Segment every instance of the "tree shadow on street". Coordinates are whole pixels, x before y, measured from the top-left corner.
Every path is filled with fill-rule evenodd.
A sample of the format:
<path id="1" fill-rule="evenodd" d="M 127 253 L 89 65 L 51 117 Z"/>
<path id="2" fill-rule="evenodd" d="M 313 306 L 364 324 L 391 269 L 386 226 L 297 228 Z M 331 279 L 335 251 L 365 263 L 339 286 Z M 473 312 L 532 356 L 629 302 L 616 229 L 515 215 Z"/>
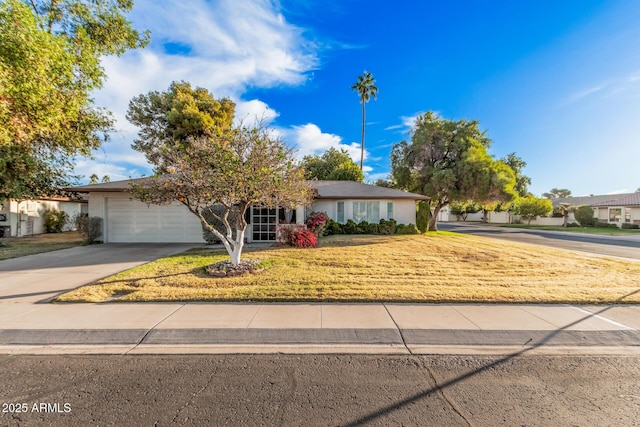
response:
<path id="1" fill-rule="evenodd" d="M 346 426 L 355 426 L 364 425 L 377 420 L 395 411 L 419 401 L 434 394 L 443 392 L 448 388 L 453 386 L 477 375 L 483 372 L 499 366 L 507 362 L 534 350 L 544 345 L 560 333 L 589 319 L 600 315 L 613 308 L 615 304 L 612 304 L 596 312 L 591 313 L 577 320 L 551 332 L 538 342 L 531 345 L 521 350 L 503 357 L 499 359 L 440 384 L 434 386 L 400 401 L 382 408 L 374 412 L 365 415 L 351 422 L 344 424 Z M 634 295 L 640 293 L 640 289 L 636 290 L 618 299 L 615 303 L 623 303 L 625 299 Z"/>

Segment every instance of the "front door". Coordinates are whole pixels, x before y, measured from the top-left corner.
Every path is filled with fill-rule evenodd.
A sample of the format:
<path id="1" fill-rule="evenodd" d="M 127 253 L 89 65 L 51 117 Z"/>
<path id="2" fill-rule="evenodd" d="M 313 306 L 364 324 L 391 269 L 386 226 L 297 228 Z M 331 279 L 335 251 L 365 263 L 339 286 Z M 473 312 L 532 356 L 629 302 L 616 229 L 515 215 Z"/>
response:
<path id="1" fill-rule="evenodd" d="M 252 240 L 255 242 L 276 242 L 276 231 L 278 216 L 278 210 L 274 208 L 251 207 L 252 216 L 251 220 L 252 228 Z"/>

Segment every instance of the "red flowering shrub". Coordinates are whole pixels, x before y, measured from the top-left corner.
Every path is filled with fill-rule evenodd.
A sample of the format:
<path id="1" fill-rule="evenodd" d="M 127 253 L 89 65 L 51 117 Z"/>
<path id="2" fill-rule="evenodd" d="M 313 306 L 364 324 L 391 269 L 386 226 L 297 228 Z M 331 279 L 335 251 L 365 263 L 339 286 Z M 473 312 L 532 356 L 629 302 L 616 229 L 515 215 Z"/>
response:
<path id="1" fill-rule="evenodd" d="M 329 219 L 328 215 L 323 212 L 313 212 L 308 215 L 306 223 L 308 229 L 312 231 L 317 236 L 322 236 L 327 223 Z"/>
<path id="2" fill-rule="evenodd" d="M 289 231 L 288 238 L 289 236 L 289 242 L 292 246 L 300 248 L 310 248 L 317 247 L 318 243 L 318 239 L 315 233 L 309 230 L 304 230 L 294 229 Z"/>

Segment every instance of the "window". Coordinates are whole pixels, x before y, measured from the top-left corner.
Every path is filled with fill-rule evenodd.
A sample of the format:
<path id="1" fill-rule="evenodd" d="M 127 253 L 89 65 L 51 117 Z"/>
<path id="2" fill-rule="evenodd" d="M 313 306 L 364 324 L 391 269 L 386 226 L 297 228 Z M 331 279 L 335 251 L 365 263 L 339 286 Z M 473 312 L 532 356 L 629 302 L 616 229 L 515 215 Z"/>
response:
<path id="1" fill-rule="evenodd" d="M 392 219 L 394 216 L 394 209 L 393 202 L 387 202 L 387 219 Z"/>
<path id="2" fill-rule="evenodd" d="M 378 223 L 380 220 L 380 201 L 366 201 L 364 202 L 353 202 L 353 221 L 357 223 L 364 221 L 371 223 Z"/>
<path id="3" fill-rule="evenodd" d="M 253 238 L 254 241 L 276 241 L 277 210 L 272 208 L 271 209 L 267 208 L 253 207 L 252 210 Z"/>
<path id="4" fill-rule="evenodd" d="M 339 223 L 343 223 L 345 222 L 344 207 L 344 202 L 337 202 L 337 222 Z"/>
<path id="5" fill-rule="evenodd" d="M 630 223 L 631 221 L 631 209 L 630 207 L 626 207 L 625 210 L 625 221 L 626 223 Z"/>
<path id="6" fill-rule="evenodd" d="M 620 208 L 610 208 L 609 211 L 609 222 L 621 222 L 622 213 L 622 209 Z"/>

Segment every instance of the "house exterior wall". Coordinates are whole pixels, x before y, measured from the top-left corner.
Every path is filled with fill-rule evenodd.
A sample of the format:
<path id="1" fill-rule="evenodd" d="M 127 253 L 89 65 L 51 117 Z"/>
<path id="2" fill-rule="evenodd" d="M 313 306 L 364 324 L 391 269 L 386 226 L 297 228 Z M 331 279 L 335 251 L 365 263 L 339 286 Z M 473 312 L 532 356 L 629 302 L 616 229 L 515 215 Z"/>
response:
<path id="1" fill-rule="evenodd" d="M 483 221 L 484 217 L 484 216 L 483 212 L 479 211 L 481 212 L 469 213 L 466 219 L 466 221 Z M 455 217 L 457 216 L 453 215 L 451 216 Z"/>
<path id="2" fill-rule="evenodd" d="M 130 194 L 109 192 L 105 193 L 97 193 L 90 194 L 89 216 L 99 217 L 103 219 L 103 226 L 102 241 L 107 242 L 168 242 L 197 243 L 204 242 L 200 221 L 177 202 L 167 206 L 147 205 L 132 198 Z"/>
<path id="3" fill-rule="evenodd" d="M 450 214 L 449 206 L 445 206 L 439 211 L 437 220 L 440 222 L 446 222 L 453 221 L 457 220 L 456 216 Z"/>
<path id="4" fill-rule="evenodd" d="M 321 199 L 314 202 L 308 212 L 325 212 L 333 221 L 344 223 L 350 219 L 354 221 L 354 202 L 368 202 L 372 201 L 379 202 L 379 219 L 395 219 L 398 224 L 416 224 L 416 204 L 414 200 L 378 200 L 374 199 L 370 200 L 364 200 L 346 199 L 342 200 L 332 199 Z M 339 221 L 338 216 L 338 202 L 344 202 L 344 221 Z M 390 218 L 387 212 L 387 207 L 389 202 L 393 203 L 393 214 Z"/>
<path id="5" fill-rule="evenodd" d="M 55 209 L 63 211 L 67 213 L 69 221 L 62 230 L 67 231 L 73 229 L 72 218 L 81 212 L 83 203 L 71 201 L 39 200 L 31 200 L 19 201 L 12 200 L 3 203 L 0 212 L 5 218 L 5 221 L 0 221 L 0 227 L 10 227 L 10 237 L 17 237 L 37 234 L 41 234 L 46 232 L 44 217 L 44 212 L 49 209 Z"/>
<path id="6" fill-rule="evenodd" d="M 506 211 L 503 211 L 499 212 L 487 212 L 487 223 L 505 224 L 509 224 L 511 221 L 511 216 L 510 212 Z"/>
<path id="7" fill-rule="evenodd" d="M 640 207 L 631 207 L 631 223 L 634 224 L 640 224 Z"/>
<path id="8" fill-rule="evenodd" d="M 609 217 L 608 208 L 604 207 L 606 208 L 599 207 L 598 209 L 597 207 L 597 212 L 594 212 L 594 216 L 601 222 L 607 222 L 609 221 Z"/>
<path id="9" fill-rule="evenodd" d="M 186 210 L 184 206 L 177 202 L 168 206 L 160 206 L 150 205 L 146 208 L 141 202 L 135 201 L 129 193 L 109 192 L 91 192 L 88 215 L 103 218 L 102 240 L 106 242 L 123 242 L 127 241 L 148 242 L 182 242 L 197 243 L 204 242 L 202 227 L 198 218 Z M 254 241 L 253 224 L 249 224 L 246 233 L 246 239 L 250 242 Z M 299 208 L 296 214 L 296 221 L 304 224 L 304 208 Z M 126 219 L 130 217 L 130 224 Z"/>
<path id="10" fill-rule="evenodd" d="M 140 221 L 137 217 L 143 218 L 145 209 L 140 209 L 140 202 L 126 203 L 132 199 L 130 194 L 113 192 L 93 192 L 90 194 L 88 214 L 103 219 L 103 241 L 120 241 L 128 235 L 148 238 L 146 233 L 134 228 L 132 224 L 125 224 L 125 219 L 131 217 L 132 222 Z M 389 202 L 393 203 L 393 218 L 400 224 L 415 224 L 416 218 L 416 204 L 414 200 L 405 200 L 401 199 L 391 200 L 338 200 L 334 199 L 328 200 L 319 199 L 306 209 L 307 214 L 313 211 L 326 212 L 331 219 L 338 221 L 337 205 L 339 201 L 344 203 L 344 222 L 353 218 L 353 212 L 354 202 L 379 202 L 379 219 L 390 219 L 387 211 Z M 181 205 L 177 204 L 172 213 L 161 213 L 162 219 L 157 219 L 167 231 L 161 235 L 167 241 L 185 241 L 183 236 L 177 235 L 184 232 L 189 236 L 188 239 L 200 241 L 202 233 L 200 224 L 197 218 L 191 214 L 179 217 L 176 211 Z M 305 208 L 297 209 L 296 219 L 297 223 L 303 223 Z M 247 230 L 247 240 L 252 241 L 253 224 L 250 224 Z M 114 224 L 121 228 L 127 228 L 114 234 Z M 152 214 L 146 221 L 152 223 L 157 220 Z M 151 206 L 151 210 L 163 208 Z M 173 223 L 169 224 L 168 218 L 172 218 Z M 135 237 L 131 237 L 131 241 L 136 241 Z M 153 224 L 147 224 L 150 228 Z"/>
<path id="11" fill-rule="evenodd" d="M 621 227 L 623 223 L 632 224 L 640 224 L 640 207 L 628 206 L 614 206 L 616 207 L 600 208 L 599 211 L 604 211 L 607 216 L 606 222 L 613 223 Z M 613 220 L 614 214 L 610 210 L 614 210 L 616 214 Z M 620 216 L 617 215 L 619 210 Z"/>

